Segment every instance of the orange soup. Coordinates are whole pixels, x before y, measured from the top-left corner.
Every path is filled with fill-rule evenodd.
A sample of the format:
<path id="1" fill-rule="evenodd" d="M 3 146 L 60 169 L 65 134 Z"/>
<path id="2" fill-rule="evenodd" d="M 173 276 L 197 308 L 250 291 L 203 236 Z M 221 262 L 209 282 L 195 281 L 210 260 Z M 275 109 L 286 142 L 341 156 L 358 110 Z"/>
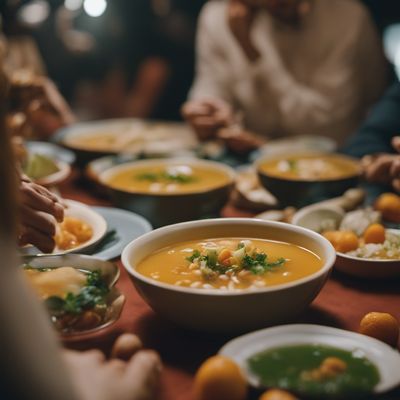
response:
<path id="1" fill-rule="evenodd" d="M 292 156 L 285 158 L 270 160 L 265 162 L 260 165 L 260 172 L 264 173 L 271 176 L 293 180 L 306 180 L 310 181 L 317 180 L 329 180 L 342 179 L 359 174 L 359 165 L 354 161 L 345 157 L 337 155 L 304 155 L 302 156 Z"/>
<path id="2" fill-rule="evenodd" d="M 219 238 L 207 240 L 184 242 L 164 248 L 146 258 L 138 264 L 136 270 L 145 276 L 161 282 L 186 287 L 202 289 L 237 290 L 262 288 L 292 282 L 317 272 L 323 266 L 323 261 L 314 253 L 304 248 L 290 243 L 256 239 L 228 238 Z"/>
<path id="3" fill-rule="evenodd" d="M 129 192 L 159 194 L 175 194 L 200 192 L 224 186 L 229 184 L 231 180 L 230 176 L 226 173 L 218 169 L 204 166 L 181 164 L 167 164 L 159 163 L 145 166 L 141 165 L 122 170 L 108 179 L 107 185 L 115 189 Z"/>

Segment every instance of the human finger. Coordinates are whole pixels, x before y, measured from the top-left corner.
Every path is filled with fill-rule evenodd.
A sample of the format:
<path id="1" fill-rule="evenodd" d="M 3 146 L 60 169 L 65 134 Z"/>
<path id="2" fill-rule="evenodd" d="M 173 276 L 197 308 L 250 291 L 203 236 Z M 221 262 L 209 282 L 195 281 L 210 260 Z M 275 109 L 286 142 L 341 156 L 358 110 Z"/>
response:
<path id="1" fill-rule="evenodd" d="M 394 149 L 399 153 L 400 153 L 400 136 L 397 136 L 393 137 L 393 138 L 391 142 Z"/>
<path id="2" fill-rule="evenodd" d="M 211 114 L 212 110 L 208 103 L 203 101 L 192 101 L 185 103 L 182 108 L 182 113 L 185 118 L 190 118 L 203 115 L 206 116 Z"/>
<path id="3" fill-rule="evenodd" d="M 111 358 L 117 358 L 128 361 L 136 352 L 142 348 L 142 343 L 138 336 L 128 333 L 126 333 L 119 336 L 116 341 L 115 341 L 111 351 Z"/>
<path id="4" fill-rule="evenodd" d="M 384 182 L 390 179 L 389 173 L 392 161 L 392 158 L 388 156 L 382 156 L 369 166 L 366 170 L 366 176 L 367 180 L 378 182 Z"/>
<path id="5" fill-rule="evenodd" d="M 54 250 L 55 246 L 55 241 L 53 237 L 45 234 L 29 226 L 25 226 L 22 230 L 22 233 L 19 239 L 19 243 L 21 246 L 29 244 L 33 245 L 37 248 L 44 253 L 50 253 Z"/>
<path id="6" fill-rule="evenodd" d="M 21 205 L 20 210 L 21 220 L 24 226 L 28 226 L 37 230 L 49 236 L 54 236 L 56 232 L 56 222 L 55 218 L 51 215 L 47 213 L 39 211 L 34 210 L 24 205 Z"/>
<path id="7" fill-rule="evenodd" d="M 400 178 L 396 178 L 398 179 L 394 179 L 392 182 L 392 187 L 398 192 L 400 192 Z"/>
<path id="8" fill-rule="evenodd" d="M 125 370 L 124 379 L 126 390 L 134 394 L 131 400 L 150 400 L 154 398 L 154 394 L 157 388 L 162 366 L 159 356 L 153 351 L 140 351 L 129 361 Z"/>
<path id="9" fill-rule="evenodd" d="M 394 158 L 391 165 L 390 170 L 390 176 L 393 178 L 400 178 L 400 156 Z"/>
<path id="10" fill-rule="evenodd" d="M 63 219 L 64 207 L 60 204 L 58 200 L 55 196 L 45 189 L 37 185 L 30 182 L 22 182 L 20 187 L 21 199 L 22 204 L 35 210 L 45 212 L 54 216 L 59 221 Z"/>

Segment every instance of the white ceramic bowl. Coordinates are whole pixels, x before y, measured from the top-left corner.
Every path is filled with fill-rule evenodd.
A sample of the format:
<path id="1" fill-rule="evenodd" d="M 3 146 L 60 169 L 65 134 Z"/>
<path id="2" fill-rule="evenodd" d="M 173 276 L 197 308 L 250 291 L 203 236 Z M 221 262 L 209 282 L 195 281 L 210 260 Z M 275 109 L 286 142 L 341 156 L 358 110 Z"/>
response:
<path id="1" fill-rule="evenodd" d="M 54 186 L 59 185 L 64 182 L 68 179 L 71 173 L 71 166 L 65 162 L 56 160 L 55 162 L 58 168 L 58 171 L 39 179 L 33 180 L 38 184 L 46 187 L 50 187 Z"/>
<path id="2" fill-rule="evenodd" d="M 352 276 L 369 279 L 379 279 L 400 278 L 400 259 L 390 260 L 378 260 L 361 258 L 338 252 L 335 267 L 335 269 Z M 400 236 L 400 230 L 396 229 L 388 229 L 389 232 Z"/>
<path id="3" fill-rule="evenodd" d="M 294 317 L 300 314 L 313 300 L 322 288 L 335 261 L 335 250 L 326 239 L 314 232 L 303 228 L 281 223 L 250 219 L 232 218 L 234 219 L 215 219 L 182 223 L 161 228 L 144 235 L 128 245 L 122 253 L 122 261 L 139 293 L 150 306 L 162 316 L 183 326 L 197 330 L 228 333 L 245 331 L 290 321 Z M 188 288 L 167 284 L 145 277 L 136 270 L 137 265 L 147 256 L 164 247 L 185 241 L 214 238 L 219 237 L 246 237 L 284 241 L 305 247 L 320 256 L 324 262 L 322 268 L 314 274 L 290 283 L 260 289 L 252 291 L 246 290 L 234 292 Z"/>
<path id="4" fill-rule="evenodd" d="M 259 379 L 251 373 L 247 366 L 247 360 L 254 355 L 269 349 L 285 346 L 304 344 L 323 345 L 334 347 L 349 351 L 358 351 L 370 360 L 377 368 L 380 374 L 380 381 L 374 389 L 374 393 L 382 393 L 392 389 L 400 384 L 400 375 L 398 372 L 400 368 L 400 357 L 399 353 L 384 343 L 375 339 L 357 333 L 329 327 L 315 325 L 300 324 L 296 325 L 288 325 L 270 328 L 251 333 L 232 340 L 222 347 L 219 353 L 236 361 L 242 368 L 245 373 L 250 384 L 255 387 L 260 387 Z"/>

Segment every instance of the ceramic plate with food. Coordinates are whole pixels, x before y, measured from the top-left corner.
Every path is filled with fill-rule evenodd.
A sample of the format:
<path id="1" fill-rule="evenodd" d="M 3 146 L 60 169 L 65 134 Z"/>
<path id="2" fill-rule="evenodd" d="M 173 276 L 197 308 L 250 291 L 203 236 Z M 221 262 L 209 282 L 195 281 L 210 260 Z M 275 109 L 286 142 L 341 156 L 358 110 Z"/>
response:
<path id="1" fill-rule="evenodd" d="M 198 143 L 195 135 L 187 125 L 181 123 L 159 122 L 153 122 L 136 119 L 117 119 L 115 120 L 97 121 L 81 123 L 70 126 L 62 130 L 56 135 L 55 140 L 64 146 L 74 151 L 78 158 L 78 163 L 83 164 L 100 156 L 98 155 L 117 154 L 128 154 L 135 155 L 144 154 L 148 156 L 166 156 L 181 151 L 195 148 Z"/>
<path id="2" fill-rule="evenodd" d="M 331 242 L 337 252 L 337 260 L 335 266 L 337 270 L 359 277 L 370 278 L 387 278 L 400 276 L 400 230 L 386 228 L 382 223 L 382 212 L 368 208 L 363 208 L 346 213 L 339 207 L 321 205 L 307 207 L 295 214 L 293 223 L 320 233 Z"/>
<path id="3" fill-rule="evenodd" d="M 58 224 L 55 237 L 56 243 L 56 247 L 52 254 L 61 254 L 83 252 L 89 252 L 105 235 L 107 231 L 107 224 L 104 218 L 98 213 L 82 203 L 70 200 L 64 200 L 66 207 L 64 221 Z M 21 249 L 22 254 L 31 255 L 36 254 L 40 254 L 39 250 L 32 246 L 27 246 Z"/>
<path id="4" fill-rule="evenodd" d="M 262 330 L 239 337 L 226 344 L 220 351 L 221 355 L 231 358 L 240 365 L 245 373 L 250 384 L 258 388 L 275 387 L 294 392 L 304 398 L 319 399 L 342 398 L 364 398 L 369 395 L 386 392 L 400 384 L 400 377 L 397 371 L 400 367 L 400 357 L 398 352 L 382 342 L 364 335 L 334 328 L 314 325 L 287 325 Z"/>
<path id="5" fill-rule="evenodd" d="M 72 159 L 68 150 L 64 150 L 57 145 L 39 142 L 24 142 L 16 137 L 13 142 L 15 153 L 21 165 L 23 173 L 33 181 L 43 186 L 53 186 L 61 183 L 67 179 L 71 173 L 71 169 L 70 165 L 74 158 L 72 153 Z"/>

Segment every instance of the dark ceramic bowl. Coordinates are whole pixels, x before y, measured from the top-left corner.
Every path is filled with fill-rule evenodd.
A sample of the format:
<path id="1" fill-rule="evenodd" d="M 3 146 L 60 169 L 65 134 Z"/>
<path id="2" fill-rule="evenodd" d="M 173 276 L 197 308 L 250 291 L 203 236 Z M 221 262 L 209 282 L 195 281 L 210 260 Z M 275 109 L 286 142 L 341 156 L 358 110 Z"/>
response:
<path id="1" fill-rule="evenodd" d="M 299 208 L 317 202 L 342 195 L 345 191 L 358 185 L 361 170 L 358 164 L 358 160 L 342 155 L 334 155 L 354 165 L 354 172 L 347 175 L 339 179 L 314 180 L 298 179 L 292 179 L 270 175 L 260 167 L 266 162 L 281 158 L 287 160 L 287 156 L 263 158 L 256 161 L 255 165 L 261 184 L 277 198 L 281 207 L 286 207 L 291 206 Z M 321 154 L 322 157 L 327 155 Z"/>
<path id="2" fill-rule="evenodd" d="M 115 206 L 132 211 L 141 215 L 148 219 L 154 227 L 159 227 L 175 223 L 218 216 L 222 208 L 226 203 L 234 183 L 235 173 L 233 169 L 223 164 L 215 162 L 196 159 L 173 159 L 163 160 L 156 159 L 128 163 L 108 169 L 101 174 L 99 178 L 101 183 L 108 188 Z M 108 183 L 112 177 L 122 171 L 135 166 L 159 164 L 161 162 L 170 165 L 181 164 L 202 166 L 224 172 L 228 177 L 227 182 L 220 186 L 204 190 L 194 192 L 178 194 L 174 193 L 169 194 L 136 192 L 131 190 L 123 190 L 110 187 Z"/>

